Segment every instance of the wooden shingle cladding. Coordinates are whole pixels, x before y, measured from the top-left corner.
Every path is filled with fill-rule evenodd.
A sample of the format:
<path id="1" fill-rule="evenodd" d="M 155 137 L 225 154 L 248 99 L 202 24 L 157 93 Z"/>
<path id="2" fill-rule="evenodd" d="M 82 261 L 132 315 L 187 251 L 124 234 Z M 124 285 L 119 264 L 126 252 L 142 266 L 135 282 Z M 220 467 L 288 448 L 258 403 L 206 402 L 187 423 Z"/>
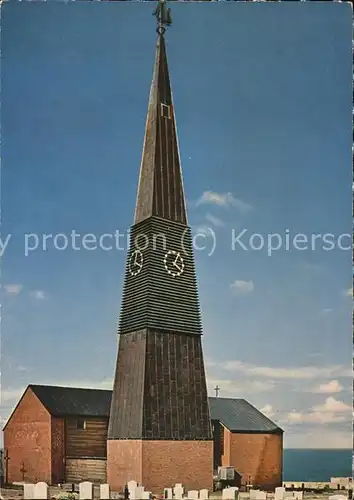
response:
<path id="1" fill-rule="evenodd" d="M 151 329 L 129 334 L 121 335 L 120 339 L 116 377 L 112 399 L 110 425 L 108 435 L 109 439 L 189 440 L 211 440 L 212 438 L 205 374 L 200 336 L 151 331 Z"/>
<path id="2" fill-rule="evenodd" d="M 65 419 L 65 452 L 67 458 L 80 458 L 85 457 L 106 458 L 107 454 L 106 444 L 108 420 L 107 418 L 88 418 L 72 417 Z M 85 428 L 81 428 L 77 426 L 78 421 L 85 421 Z"/>
<path id="3" fill-rule="evenodd" d="M 104 458 L 100 459 L 94 458 L 67 458 L 65 465 L 65 481 L 68 483 L 78 483 L 83 481 L 87 481 L 105 483 L 107 479 L 107 460 Z"/>
<path id="4" fill-rule="evenodd" d="M 148 328 L 156 330 L 190 334 L 202 334 L 201 317 L 193 252 L 191 231 L 188 226 L 156 217 L 152 217 L 132 227 L 131 233 L 130 250 L 128 254 L 119 326 L 119 333 L 124 334 Z M 164 260 L 168 250 L 179 252 L 184 264 L 183 273 L 179 276 L 173 276 L 166 271 Z M 141 272 L 135 276 L 130 274 L 130 257 L 136 249 L 140 250 L 143 256 L 143 266 Z"/>
<path id="5" fill-rule="evenodd" d="M 185 440 L 212 440 L 212 434 L 202 349 L 200 336 L 160 332 L 149 332 L 147 336 L 146 351 L 143 420 L 143 435 L 144 439 Z"/>
<path id="6" fill-rule="evenodd" d="M 142 159 L 141 164 L 134 223 L 138 223 L 147 218 L 154 216 L 186 224 L 187 220 L 184 195 L 176 126 L 166 53 L 165 41 L 163 36 L 158 36 L 153 78 L 150 93 Z"/>
<path id="7" fill-rule="evenodd" d="M 175 118 L 167 61 L 164 37 L 158 36 L 153 79 L 151 86 L 134 222 L 132 229 L 124 283 L 119 328 L 120 340 L 112 399 L 108 439 L 155 440 L 175 441 L 179 440 L 212 441 L 212 434 L 201 341 L 202 327 L 191 232 L 187 220 Z M 132 273 L 131 265 L 139 252 L 140 269 Z M 174 265 L 176 257 L 180 267 Z"/>
<path id="8" fill-rule="evenodd" d="M 140 437 L 142 433 L 142 422 L 143 400 L 145 363 L 146 341 L 146 331 L 140 331 L 120 336 L 116 371 L 112 395 L 108 435 L 108 439 L 135 437 Z"/>

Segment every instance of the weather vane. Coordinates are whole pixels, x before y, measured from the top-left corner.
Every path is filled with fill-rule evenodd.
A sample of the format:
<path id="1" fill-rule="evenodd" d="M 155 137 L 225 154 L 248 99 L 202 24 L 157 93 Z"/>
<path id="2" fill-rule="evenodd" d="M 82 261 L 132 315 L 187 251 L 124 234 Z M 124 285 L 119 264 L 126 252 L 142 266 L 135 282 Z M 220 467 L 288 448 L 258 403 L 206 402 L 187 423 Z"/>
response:
<path id="1" fill-rule="evenodd" d="M 153 14 L 155 17 L 156 15 L 157 23 L 157 31 L 159 35 L 163 35 L 166 31 L 165 26 L 170 26 L 172 23 L 171 13 L 171 9 L 166 7 L 166 1 L 164 0 L 158 0 L 158 4 Z"/>

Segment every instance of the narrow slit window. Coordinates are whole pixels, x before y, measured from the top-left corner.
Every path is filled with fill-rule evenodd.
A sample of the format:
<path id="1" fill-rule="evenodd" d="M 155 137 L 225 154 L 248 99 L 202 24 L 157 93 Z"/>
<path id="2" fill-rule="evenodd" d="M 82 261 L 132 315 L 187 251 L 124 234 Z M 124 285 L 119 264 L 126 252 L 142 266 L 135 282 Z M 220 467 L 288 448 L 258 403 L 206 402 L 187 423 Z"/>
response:
<path id="1" fill-rule="evenodd" d="M 85 430 L 86 428 L 86 420 L 82 419 L 77 419 L 76 424 L 77 429 L 80 429 Z"/>
<path id="2" fill-rule="evenodd" d="M 171 114 L 170 105 L 168 105 L 161 103 L 161 115 L 166 118 L 170 119 L 171 118 Z"/>

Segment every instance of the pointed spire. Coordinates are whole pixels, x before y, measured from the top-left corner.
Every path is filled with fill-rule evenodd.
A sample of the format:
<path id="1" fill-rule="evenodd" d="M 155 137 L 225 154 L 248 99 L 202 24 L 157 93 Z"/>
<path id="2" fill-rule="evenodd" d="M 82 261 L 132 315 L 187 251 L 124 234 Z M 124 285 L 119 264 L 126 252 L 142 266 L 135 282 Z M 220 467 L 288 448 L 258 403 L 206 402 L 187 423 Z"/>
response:
<path id="1" fill-rule="evenodd" d="M 153 78 L 150 93 L 142 159 L 141 164 L 134 223 L 138 223 L 149 217 L 154 216 L 186 224 L 187 220 L 179 151 L 172 94 L 169 77 L 165 43 L 163 34 L 164 28 L 159 23 L 157 45 Z"/>

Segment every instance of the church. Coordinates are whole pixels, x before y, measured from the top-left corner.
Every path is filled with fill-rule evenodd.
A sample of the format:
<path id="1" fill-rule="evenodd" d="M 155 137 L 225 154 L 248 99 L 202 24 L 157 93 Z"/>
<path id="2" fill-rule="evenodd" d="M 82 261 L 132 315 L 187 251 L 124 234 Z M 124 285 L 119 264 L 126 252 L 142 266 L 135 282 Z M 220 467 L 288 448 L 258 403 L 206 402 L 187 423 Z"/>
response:
<path id="1" fill-rule="evenodd" d="M 8 481 L 45 481 L 51 484 L 89 480 L 109 483 L 112 490 L 121 492 L 128 480 L 135 480 L 154 493 L 161 493 L 164 488 L 180 482 L 188 489 L 213 489 L 213 476 L 219 465 L 235 467 L 240 485 L 252 484 L 269 490 L 282 484 L 282 463 L 283 431 L 244 399 L 208 398 L 202 346 L 202 326 L 191 232 L 188 224 L 173 101 L 166 54 L 165 27 L 171 23 L 169 11 L 161 0 L 156 11 L 158 22 L 157 46 L 148 109 L 135 212 L 125 272 L 119 328 L 119 347 L 112 391 L 29 385 L 4 428 L 5 474 Z"/>

